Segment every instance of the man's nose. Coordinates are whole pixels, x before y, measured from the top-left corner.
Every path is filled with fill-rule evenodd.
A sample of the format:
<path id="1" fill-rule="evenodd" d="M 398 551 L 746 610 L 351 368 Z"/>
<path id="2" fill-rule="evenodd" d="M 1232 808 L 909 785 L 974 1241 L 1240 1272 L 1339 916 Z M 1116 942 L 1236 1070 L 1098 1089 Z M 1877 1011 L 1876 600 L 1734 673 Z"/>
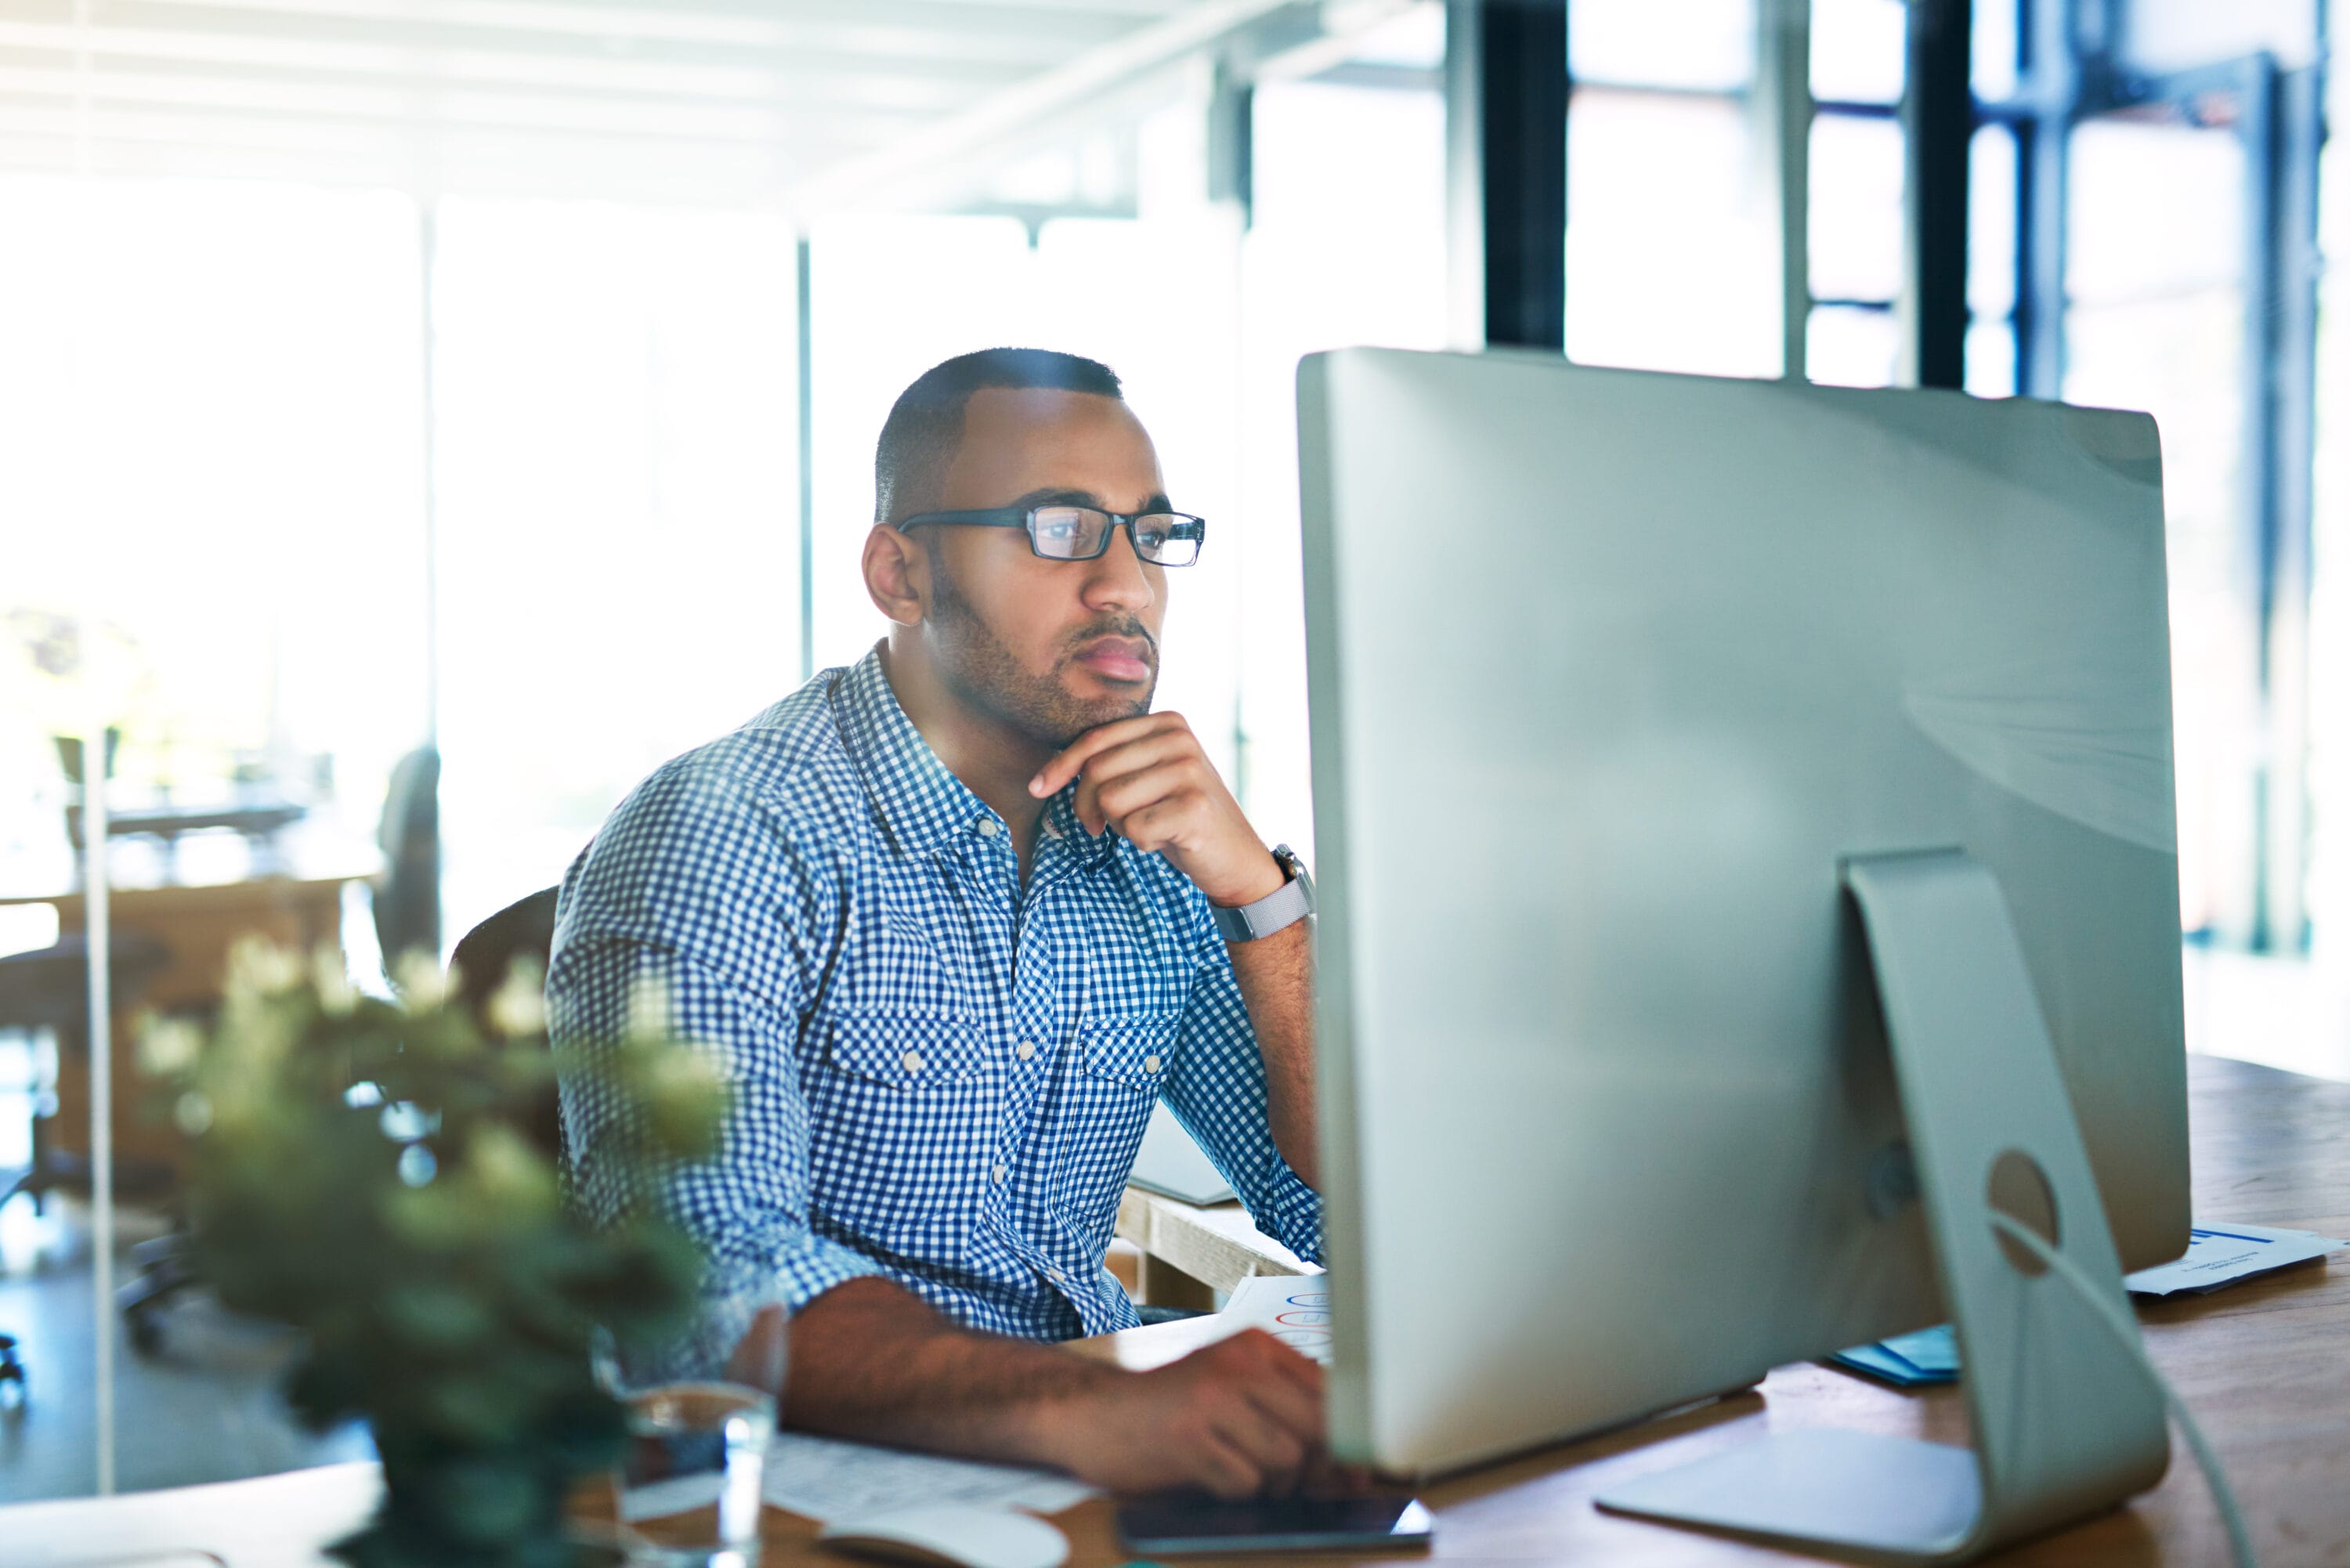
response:
<path id="1" fill-rule="evenodd" d="M 1139 554 L 1134 548 L 1130 526 L 1114 525 L 1110 541 L 1103 554 L 1089 564 L 1089 574 L 1084 595 L 1085 602 L 1092 607 L 1138 609 L 1151 603 L 1156 597 Z"/>

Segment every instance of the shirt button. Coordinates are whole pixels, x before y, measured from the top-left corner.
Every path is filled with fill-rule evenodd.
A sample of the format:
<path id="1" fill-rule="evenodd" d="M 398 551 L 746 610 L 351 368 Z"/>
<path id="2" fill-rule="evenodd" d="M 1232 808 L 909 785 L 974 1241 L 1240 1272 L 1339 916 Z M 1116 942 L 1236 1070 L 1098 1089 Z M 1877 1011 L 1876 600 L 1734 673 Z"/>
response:
<path id="1" fill-rule="evenodd" d="M 1007 1168 L 1000 1163 L 993 1167 L 992 1175 L 993 1180 L 998 1184 L 1003 1183 L 1007 1179 Z"/>
<path id="2" fill-rule="evenodd" d="M 909 1050 L 902 1057 L 902 1064 L 908 1073 L 919 1073 L 924 1067 L 924 1059 L 920 1052 Z"/>
<path id="3" fill-rule="evenodd" d="M 982 836 L 993 838 L 999 833 L 999 825 L 993 817 L 980 819 L 977 825 L 977 828 Z"/>
<path id="4" fill-rule="evenodd" d="M 1063 1272 L 1056 1267 L 1048 1267 L 1046 1273 L 1048 1279 L 1057 1283 L 1065 1281 L 1066 1277 Z"/>
<path id="5" fill-rule="evenodd" d="M 1161 1064 L 1160 1058 L 1155 1054 L 1146 1055 L 1143 1064 L 1147 1073 L 1155 1074 L 1159 1072 Z"/>
<path id="6" fill-rule="evenodd" d="M 1015 1054 L 1020 1060 L 1025 1061 L 1034 1057 L 1037 1047 L 1033 1041 L 1022 1041 L 1016 1045 Z"/>

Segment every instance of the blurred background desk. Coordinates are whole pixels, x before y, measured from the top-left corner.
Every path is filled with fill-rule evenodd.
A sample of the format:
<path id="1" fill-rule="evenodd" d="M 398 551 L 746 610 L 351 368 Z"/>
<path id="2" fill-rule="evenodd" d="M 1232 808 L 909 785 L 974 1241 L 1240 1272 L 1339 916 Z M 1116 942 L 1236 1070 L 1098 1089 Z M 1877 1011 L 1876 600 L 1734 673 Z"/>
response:
<path id="1" fill-rule="evenodd" d="M 230 951 L 238 940 L 256 935 L 304 952 L 342 943 L 344 888 L 375 875 L 380 861 L 362 846 L 352 846 L 292 862 L 286 874 L 110 889 L 110 918 L 117 954 L 147 956 L 132 975 L 119 957 L 109 1056 L 116 1086 L 113 1121 L 118 1166 L 126 1201 L 159 1195 L 177 1166 L 178 1138 L 169 1125 L 145 1114 L 136 1065 L 135 1020 L 140 1012 L 203 1015 L 218 1006 Z M 81 890 L 0 889 L 0 907 L 47 903 L 56 910 L 64 961 L 43 966 L 60 972 L 27 978 L 23 997 L 0 996 L 0 1029 L 54 1028 L 58 1043 L 50 1111 L 35 1143 L 35 1170 L 26 1189 L 39 1197 L 52 1185 L 78 1185 L 88 1178 L 89 1072 L 85 1013 L 70 961 L 87 934 L 88 896 Z M 61 985 L 71 995 L 48 996 Z"/>
<path id="2" fill-rule="evenodd" d="M 347 884 L 373 877 L 379 862 L 354 849 L 337 870 L 317 866 L 299 867 L 290 874 L 213 882 L 109 888 L 110 917 L 114 929 L 154 936 L 171 950 L 171 963 L 148 985 L 147 1003 L 159 1011 L 174 1012 L 209 1006 L 218 1000 L 227 954 L 238 939 L 255 934 L 304 951 L 342 940 L 342 893 Z M 46 902 L 57 909 L 61 936 L 86 932 L 88 895 L 80 890 L 30 893 L 0 890 L 0 906 Z"/>

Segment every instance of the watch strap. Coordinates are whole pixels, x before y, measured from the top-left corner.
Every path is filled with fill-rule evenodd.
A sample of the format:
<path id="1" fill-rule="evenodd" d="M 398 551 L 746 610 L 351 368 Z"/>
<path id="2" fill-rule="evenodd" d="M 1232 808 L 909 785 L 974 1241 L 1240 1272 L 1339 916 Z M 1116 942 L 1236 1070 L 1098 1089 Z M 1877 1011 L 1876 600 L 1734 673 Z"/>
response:
<path id="1" fill-rule="evenodd" d="M 1219 934 L 1228 942 L 1250 941 L 1270 936 L 1314 912 L 1312 883 L 1298 857 L 1284 844 L 1273 852 L 1289 877 L 1283 887 L 1263 898 L 1237 908 L 1211 908 Z"/>

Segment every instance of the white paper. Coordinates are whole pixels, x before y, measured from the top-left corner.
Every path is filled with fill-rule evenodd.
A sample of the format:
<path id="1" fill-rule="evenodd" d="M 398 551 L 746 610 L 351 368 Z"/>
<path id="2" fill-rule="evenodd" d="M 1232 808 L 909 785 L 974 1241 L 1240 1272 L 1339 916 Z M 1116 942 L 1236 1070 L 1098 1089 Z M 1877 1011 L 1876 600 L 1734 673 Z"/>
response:
<path id="1" fill-rule="evenodd" d="M 1095 1490 L 1069 1477 L 1049 1471 L 935 1456 L 793 1432 L 778 1432 L 768 1455 L 763 1490 L 765 1502 L 827 1523 L 917 1506 L 956 1504 L 1023 1509 L 1044 1514 L 1055 1513 L 1097 1494 Z"/>
<path id="2" fill-rule="evenodd" d="M 624 1523 L 651 1519 L 661 1519 L 719 1504 L 725 1482 L 723 1473 L 712 1471 L 667 1479 L 632 1488 L 619 1488 L 618 1515 Z"/>
<path id="3" fill-rule="evenodd" d="M 1332 1355 L 1331 1310 L 1327 1278 L 1318 1274 L 1299 1276 L 1275 1275 L 1253 1277 L 1239 1283 L 1220 1316 L 1240 1327 L 1253 1326 L 1265 1330 L 1315 1361 L 1327 1365 Z"/>
<path id="4" fill-rule="evenodd" d="M 2158 1297 L 2203 1292 L 2319 1257 L 2350 1245 L 2310 1231 L 2229 1223 L 2192 1229 L 2189 1251 L 2178 1260 L 2128 1274 L 2125 1282 L 2133 1293 Z"/>

